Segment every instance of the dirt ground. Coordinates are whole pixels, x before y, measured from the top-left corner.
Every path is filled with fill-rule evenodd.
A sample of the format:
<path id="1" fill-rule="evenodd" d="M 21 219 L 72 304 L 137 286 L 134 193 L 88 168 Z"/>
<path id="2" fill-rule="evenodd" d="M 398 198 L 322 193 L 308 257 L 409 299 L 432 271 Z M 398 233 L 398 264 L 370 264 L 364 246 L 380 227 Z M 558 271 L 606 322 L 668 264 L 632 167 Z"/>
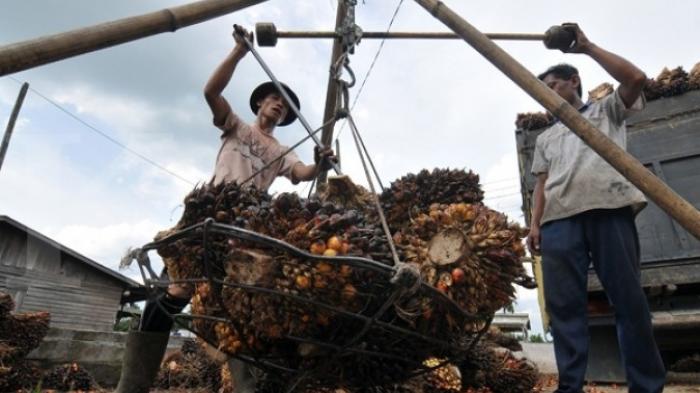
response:
<path id="1" fill-rule="evenodd" d="M 693 374 L 692 376 L 686 377 L 682 375 L 669 375 L 669 383 L 665 386 L 664 393 L 700 393 L 700 383 L 696 383 L 700 378 L 700 374 Z M 623 393 L 628 391 L 626 385 L 606 384 L 589 384 L 584 389 L 584 393 Z M 532 393 L 551 393 L 555 391 L 557 386 L 557 378 L 553 375 L 544 375 L 541 379 L 537 386 L 533 389 Z M 158 389 L 150 391 L 153 393 L 213 393 L 207 389 L 171 389 L 167 390 Z M 93 393 L 113 393 L 113 389 L 101 389 L 93 391 Z M 49 390 L 43 390 L 44 393 L 54 393 L 57 391 Z"/>
<path id="2" fill-rule="evenodd" d="M 700 393 L 700 384 L 694 383 L 687 383 L 690 381 L 682 381 L 685 378 L 671 375 L 669 378 L 670 382 L 665 386 L 664 391 L 666 393 Z M 620 393 L 627 392 L 627 385 L 607 384 L 589 384 L 584 388 L 584 392 L 589 393 Z M 540 382 L 534 391 L 540 393 L 550 393 L 555 391 L 557 387 L 557 380 L 556 376 L 549 375 L 551 376 L 543 376 Z"/>

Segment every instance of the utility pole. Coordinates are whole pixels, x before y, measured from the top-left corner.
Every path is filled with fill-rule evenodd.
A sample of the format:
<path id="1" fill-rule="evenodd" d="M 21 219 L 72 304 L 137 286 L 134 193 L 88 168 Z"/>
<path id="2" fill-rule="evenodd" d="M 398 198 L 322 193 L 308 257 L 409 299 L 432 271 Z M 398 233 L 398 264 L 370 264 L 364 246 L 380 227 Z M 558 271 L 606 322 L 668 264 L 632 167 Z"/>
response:
<path id="1" fill-rule="evenodd" d="M 335 115 L 338 105 L 337 101 L 338 89 L 338 84 L 335 79 L 335 66 L 342 53 L 342 47 L 341 38 L 335 38 L 333 42 L 329 71 L 325 109 L 324 110 L 323 125 L 331 120 Z M 336 32 L 342 26 L 347 10 L 346 4 L 345 0 L 337 0 L 337 5 L 336 22 L 335 26 Z M 321 139 L 322 143 L 326 146 L 330 146 L 332 140 L 335 123 L 333 121 L 323 129 Z M 327 171 L 321 171 L 318 176 L 317 181 L 317 190 L 322 190 L 325 185 L 327 175 Z"/>
<path id="2" fill-rule="evenodd" d="M 18 116 L 29 86 L 28 82 L 24 82 L 21 88 L 12 112 L 6 128 L 6 130 L 2 142 L 0 146 L 0 171 L 4 160 L 9 144 L 12 133 Z"/>

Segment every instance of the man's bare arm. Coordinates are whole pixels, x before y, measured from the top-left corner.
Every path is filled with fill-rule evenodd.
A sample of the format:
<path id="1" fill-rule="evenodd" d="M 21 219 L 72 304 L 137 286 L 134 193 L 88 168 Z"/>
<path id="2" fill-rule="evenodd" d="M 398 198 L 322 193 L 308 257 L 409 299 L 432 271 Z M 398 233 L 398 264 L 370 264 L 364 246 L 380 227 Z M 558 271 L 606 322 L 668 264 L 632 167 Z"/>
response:
<path id="1" fill-rule="evenodd" d="M 337 160 L 332 149 L 328 148 L 319 149 L 318 147 L 314 147 L 314 158 L 315 164 L 305 165 L 301 163 L 297 163 L 292 169 L 292 182 L 296 184 L 301 181 L 308 181 L 312 180 L 317 176 L 321 169 L 326 170 L 330 170 L 332 162 L 337 162 Z"/>
<path id="2" fill-rule="evenodd" d="M 598 63 L 616 80 L 620 83 L 619 94 L 627 108 L 631 107 L 640 95 L 644 87 L 646 80 L 646 74 L 629 61 L 618 55 L 608 51 L 598 46 L 590 41 L 576 24 L 565 24 L 572 27 L 576 34 L 576 45 L 568 51 L 570 52 L 587 54 Z"/>
<path id="3" fill-rule="evenodd" d="M 533 193 L 533 208 L 531 220 L 530 231 L 527 240 L 528 246 L 532 254 L 539 254 L 540 250 L 540 222 L 543 214 L 545 202 L 544 192 L 544 188 L 548 175 L 547 173 L 539 173 L 537 179 Z"/>
<path id="4" fill-rule="evenodd" d="M 204 89 L 204 95 L 214 117 L 214 125 L 222 125 L 227 115 L 231 110 L 230 106 L 226 100 L 222 95 L 223 91 L 228 84 L 238 63 L 246 54 L 248 50 L 245 44 L 238 35 L 234 33 L 236 44 L 233 49 L 216 69 L 208 81 Z"/>

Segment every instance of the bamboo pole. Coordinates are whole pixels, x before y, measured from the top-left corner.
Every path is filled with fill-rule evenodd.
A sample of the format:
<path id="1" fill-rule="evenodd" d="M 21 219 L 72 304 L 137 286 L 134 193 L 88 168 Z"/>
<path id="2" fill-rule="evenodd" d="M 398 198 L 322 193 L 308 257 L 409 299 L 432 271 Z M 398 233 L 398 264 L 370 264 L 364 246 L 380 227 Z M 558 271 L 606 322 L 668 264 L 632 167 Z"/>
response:
<path id="1" fill-rule="evenodd" d="M 598 154 L 694 236 L 700 240 L 700 213 L 695 207 L 680 196 L 633 157 L 594 127 L 574 108 L 545 85 L 506 52 L 490 40 L 483 34 L 440 1 L 434 0 L 414 0 L 450 28 L 531 96 L 541 104 L 577 135 Z"/>
<path id="2" fill-rule="evenodd" d="M 14 128 L 17 119 L 22 105 L 26 95 L 29 85 L 26 81 L 22 85 L 12 112 L 11 113 L 6 129 L 2 142 L 0 145 L 0 168 L 1 170 L 4 160 Z"/>
<path id="3" fill-rule="evenodd" d="M 108 22 L 87 27 L 7 45 L 0 48 L 0 76 L 2 76 L 71 57 L 166 32 L 173 32 L 180 28 L 203 22 L 262 2 L 267 0 L 205 0 L 158 11 Z"/>
<path id="4" fill-rule="evenodd" d="M 338 104 L 337 100 L 338 88 L 338 83 L 336 82 L 333 68 L 340 57 L 342 53 L 341 40 L 337 37 L 333 42 L 332 50 L 329 69 L 330 70 L 328 78 L 326 99 L 324 111 L 323 124 L 329 122 L 335 115 Z M 335 124 L 335 121 L 325 126 L 322 132 L 321 141 L 325 146 L 330 146 L 332 141 Z M 342 24 L 344 17 L 347 12 L 347 8 L 345 0 L 337 0 L 336 29 L 338 29 Z M 317 190 L 323 191 L 327 177 L 327 171 L 320 171 L 317 178 Z"/>

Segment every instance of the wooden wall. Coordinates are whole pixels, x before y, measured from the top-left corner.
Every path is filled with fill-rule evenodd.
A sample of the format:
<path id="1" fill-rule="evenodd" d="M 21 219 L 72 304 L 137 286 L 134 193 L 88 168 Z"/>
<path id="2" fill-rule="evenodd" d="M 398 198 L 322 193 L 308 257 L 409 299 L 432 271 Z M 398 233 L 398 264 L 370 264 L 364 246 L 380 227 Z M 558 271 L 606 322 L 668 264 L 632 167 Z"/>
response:
<path id="1" fill-rule="evenodd" d="M 98 270 L 81 260 L 5 222 L 0 222 L 0 290 L 7 291 L 14 297 L 18 307 L 16 311 L 49 311 L 51 315 L 51 326 L 65 329 L 111 331 L 123 290 L 128 285 Z"/>

